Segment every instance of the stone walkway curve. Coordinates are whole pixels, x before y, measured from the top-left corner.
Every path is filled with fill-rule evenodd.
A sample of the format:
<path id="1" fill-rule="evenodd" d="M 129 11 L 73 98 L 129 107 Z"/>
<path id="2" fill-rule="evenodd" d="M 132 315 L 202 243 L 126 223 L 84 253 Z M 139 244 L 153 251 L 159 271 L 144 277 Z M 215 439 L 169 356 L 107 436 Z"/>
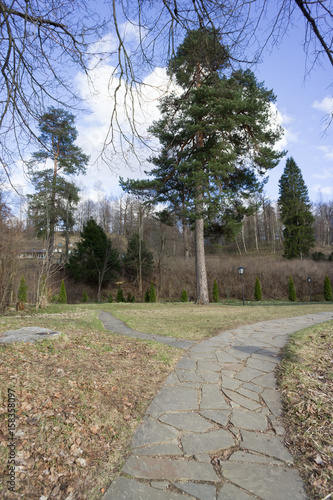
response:
<path id="1" fill-rule="evenodd" d="M 125 463 L 120 474 L 113 482 L 102 500 L 307 500 L 301 477 L 293 464 L 293 458 L 283 444 L 284 430 L 280 422 L 281 410 L 281 401 L 274 374 L 275 367 L 280 362 L 279 351 L 285 344 L 289 335 L 298 330 L 333 319 L 333 313 L 318 313 L 299 317 L 267 321 L 230 330 L 196 344 L 188 349 L 153 400 L 147 410 L 142 424 L 135 432 L 131 446 L 131 454 Z"/>

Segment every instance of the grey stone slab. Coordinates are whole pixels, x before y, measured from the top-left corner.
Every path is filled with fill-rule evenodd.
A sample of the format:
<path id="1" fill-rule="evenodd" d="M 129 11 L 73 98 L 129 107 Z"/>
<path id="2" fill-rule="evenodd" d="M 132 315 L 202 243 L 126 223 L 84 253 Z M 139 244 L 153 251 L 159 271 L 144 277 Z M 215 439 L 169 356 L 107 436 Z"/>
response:
<path id="1" fill-rule="evenodd" d="M 231 408 L 228 410 L 204 410 L 200 411 L 200 414 L 208 419 L 209 419 L 223 426 L 227 426 L 228 419 L 231 413 Z"/>
<path id="2" fill-rule="evenodd" d="M 181 370 L 177 369 L 175 372 L 180 382 L 203 382 L 204 380 L 199 374 L 193 371 L 189 370 Z"/>
<path id="3" fill-rule="evenodd" d="M 256 410 L 260 408 L 261 408 L 261 404 L 257 402 L 249 399 L 233 391 L 227 390 L 223 390 L 223 391 L 227 396 L 230 400 L 237 404 L 237 405 L 245 407 L 247 409 L 252 410 Z"/>
<path id="4" fill-rule="evenodd" d="M 163 415 L 159 418 L 161 422 L 165 423 L 174 427 L 180 430 L 192 432 L 204 432 L 211 428 L 212 428 L 212 423 L 209 422 L 204 418 L 194 412 L 183 412 L 179 413 L 167 413 Z"/>
<path id="5" fill-rule="evenodd" d="M 275 368 L 276 364 L 265 360 L 254 358 L 249 358 L 246 363 L 248 367 L 254 368 L 264 372 L 273 372 Z"/>
<path id="6" fill-rule="evenodd" d="M 177 364 L 177 369 L 186 370 L 195 370 L 196 368 L 196 361 L 192 359 L 186 358 L 182 358 Z"/>
<path id="7" fill-rule="evenodd" d="M 261 434 L 245 430 L 241 430 L 242 438 L 243 438 L 240 444 L 241 448 L 258 452 L 275 458 L 288 463 L 293 463 L 293 459 L 291 455 L 287 449 L 283 445 L 279 437 L 278 436 Z"/>
<path id="8" fill-rule="evenodd" d="M 200 375 L 205 381 L 206 382 L 212 384 L 218 384 L 220 379 L 220 374 L 216 372 L 213 372 L 209 373 L 200 373 Z"/>
<path id="9" fill-rule="evenodd" d="M 281 462 L 272 458 L 273 457 L 268 457 L 261 455 L 245 452 L 239 451 L 234 452 L 229 458 L 230 463 L 231 462 L 242 462 L 251 463 L 264 464 L 281 465 Z"/>
<path id="10" fill-rule="evenodd" d="M 274 416 L 277 417 L 282 415 L 282 402 L 280 394 L 277 390 L 271 389 L 265 389 L 262 393 L 262 397 L 266 404 L 269 409 Z"/>
<path id="11" fill-rule="evenodd" d="M 202 500 L 216 500 L 216 488 L 210 485 L 200 484 L 188 482 L 183 484 L 181 483 L 174 483 L 176 487 L 192 495 L 196 498 Z"/>
<path id="12" fill-rule="evenodd" d="M 221 363 L 227 363 L 231 362 L 234 363 L 238 361 L 238 359 L 230 354 L 224 351 L 220 352 L 216 352 L 216 356 L 218 361 Z"/>
<path id="13" fill-rule="evenodd" d="M 153 444 L 160 443 L 174 439 L 178 438 L 178 432 L 170 427 L 162 424 L 153 419 L 149 417 L 143 421 L 140 427 L 136 429 L 132 440 L 131 447 L 134 448 L 145 446 Z"/>
<path id="14" fill-rule="evenodd" d="M 0 343 L 12 343 L 17 341 L 22 342 L 33 342 L 40 341 L 57 337 L 60 335 L 60 332 L 52 330 L 46 328 L 36 327 L 26 327 L 16 330 L 11 330 L 7 331 L 0 335 Z"/>
<path id="15" fill-rule="evenodd" d="M 254 497 L 250 495 L 236 486 L 229 483 L 225 483 L 222 487 L 217 497 L 217 500 L 254 500 Z"/>
<path id="16" fill-rule="evenodd" d="M 198 390 L 186 387 L 166 386 L 161 389 L 156 396 L 148 408 L 147 411 L 148 414 L 161 413 L 168 411 L 194 410 L 198 409 Z"/>
<path id="17" fill-rule="evenodd" d="M 215 362 L 208 361 L 210 362 L 204 361 L 200 361 L 200 359 L 197 363 L 197 372 L 220 372 L 221 368 L 222 368 L 220 364 L 221 363 Z"/>
<path id="18" fill-rule="evenodd" d="M 202 394 L 200 406 L 200 410 L 211 409 L 217 410 L 222 409 L 228 409 L 230 408 L 226 401 L 225 401 L 221 392 L 216 384 L 207 384 L 202 387 Z"/>
<path id="19" fill-rule="evenodd" d="M 280 500 L 284 499 L 301 500 L 306 500 L 306 497 L 301 479 L 298 471 L 289 468 L 245 463 L 234 464 L 227 462 L 222 465 L 222 473 L 224 477 L 253 494 L 264 500 Z"/>
<path id="20" fill-rule="evenodd" d="M 261 393 L 263 390 L 263 388 L 255 384 L 251 383 L 248 383 L 246 382 L 242 384 L 242 386 L 244 389 L 259 393 Z"/>
<path id="21" fill-rule="evenodd" d="M 175 372 L 172 372 L 167 378 L 165 382 L 165 385 L 170 385 L 179 384 L 179 380 Z"/>
<path id="22" fill-rule="evenodd" d="M 178 440 L 173 440 L 166 443 L 162 443 L 154 445 L 137 448 L 133 449 L 132 451 L 135 456 L 182 456 L 183 454 L 181 450 L 178 445 Z"/>
<path id="23" fill-rule="evenodd" d="M 257 402 L 259 402 L 259 395 L 258 393 L 247 389 L 241 388 L 238 389 L 234 391 L 237 392 L 239 394 Z"/>
<path id="24" fill-rule="evenodd" d="M 182 444 L 185 455 L 190 456 L 194 455 L 200 452 L 212 453 L 213 452 L 224 449 L 227 449 L 235 445 L 234 439 L 231 433 L 223 429 L 218 429 L 220 430 L 212 431 L 200 434 L 193 433 L 185 434 L 181 439 Z"/>
<path id="25" fill-rule="evenodd" d="M 186 461 L 173 459 L 146 457 L 130 457 L 126 462 L 123 468 L 123 472 L 130 475 L 138 478 L 158 480 L 159 479 L 174 481 L 185 481 L 189 480 L 208 481 L 217 481 L 218 477 L 215 472 L 211 464 L 194 462 L 195 461 Z"/>
<path id="26" fill-rule="evenodd" d="M 238 349 L 238 351 L 235 347 L 231 347 L 233 348 L 225 349 L 227 353 L 228 353 L 232 356 L 238 359 L 238 361 L 242 361 L 248 358 L 250 354 L 251 353 L 244 352 Z"/>
<path id="27" fill-rule="evenodd" d="M 189 358 L 193 360 L 203 360 L 216 361 L 216 357 L 214 353 L 206 352 L 208 353 L 202 352 L 195 352 L 189 351 L 188 354 Z"/>
<path id="28" fill-rule="evenodd" d="M 207 453 L 199 453 L 195 455 L 195 460 L 199 462 L 207 463 L 211 463 L 211 458 L 209 454 Z"/>
<path id="29" fill-rule="evenodd" d="M 239 408 L 233 409 L 230 421 L 236 427 L 243 429 L 257 431 L 265 431 L 267 428 L 267 424 L 268 424 L 266 416 L 258 413 L 252 412 Z"/>
<path id="30" fill-rule="evenodd" d="M 252 381 L 254 378 L 259 376 L 263 374 L 262 371 L 257 370 L 253 368 L 250 368 L 246 367 L 244 368 L 238 372 L 236 378 L 239 380 L 247 382 Z"/>
<path id="31" fill-rule="evenodd" d="M 183 495 L 180 493 L 168 492 L 157 489 L 135 480 L 122 477 L 118 477 L 111 485 L 107 492 L 103 497 L 103 500 L 175 500 L 185 500 Z M 191 496 L 186 498 L 189 500 L 195 500 L 195 497 Z"/>
<path id="32" fill-rule="evenodd" d="M 257 385 L 267 388 L 275 389 L 276 387 L 276 379 L 273 373 L 269 373 L 265 375 L 262 375 L 253 379 L 251 381 Z"/>
<path id="33" fill-rule="evenodd" d="M 166 490 L 170 485 L 170 482 L 166 481 L 152 481 L 151 484 L 152 487 L 155 488 L 162 490 Z"/>
<path id="34" fill-rule="evenodd" d="M 223 371 L 222 380 L 222 388 L 225 389 L 235 390 L 239 388 L 241 386 L 241 382 L 239 380 L 229 377 L 223 373 L 226 373 L 224 372 Z"/>

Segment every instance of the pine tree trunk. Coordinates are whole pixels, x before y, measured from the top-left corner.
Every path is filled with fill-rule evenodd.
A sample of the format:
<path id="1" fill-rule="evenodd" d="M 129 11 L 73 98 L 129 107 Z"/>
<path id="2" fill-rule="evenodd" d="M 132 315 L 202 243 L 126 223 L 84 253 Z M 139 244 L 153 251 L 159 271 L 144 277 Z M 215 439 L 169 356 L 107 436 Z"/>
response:
<path id="1" fill-rule="evenodd" d="M 196 289 L 197 293 L 196 302 L 198 304 L 204 305 L 209 303 L 207 276 L 205 259 L 204 238 L 204 218 L 197 218 L 195 221 L 195 256 L 196 278 Z M 202 195 L 198 195 L 197 198 L 196 212 L 199 213 L 202 211 L 202 204 L 200 200 L 202 199 Z"/>

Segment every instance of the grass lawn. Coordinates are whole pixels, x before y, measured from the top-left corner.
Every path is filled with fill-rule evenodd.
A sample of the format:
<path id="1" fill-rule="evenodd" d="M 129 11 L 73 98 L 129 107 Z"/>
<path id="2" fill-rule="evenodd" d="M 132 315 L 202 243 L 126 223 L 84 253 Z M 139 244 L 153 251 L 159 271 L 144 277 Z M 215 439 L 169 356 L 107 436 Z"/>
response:
<path id="1" fill-rule="evenodd" d="M 212 305 L 205 307 L 178 303 L 174 304 L 115 304 L 53 305 L 42 311 L 32 311 L 19 315 L 0 316 L 0 333 L 25 326 L 40 326 L 61 331 L 62 336 L 37 343 L 17 343 L 0 345 L 0 443 L 0 462 L 7 464 L 9 451 L 6 445 L 8 441 L 7 389 L 15 390 L 16 410 L 16 490 L 19 498 L 35 499 L 43 496 L 64 499 L 73 491 L 82 500 L 96 500 L 100 498 L 123 464 L 135 428 L 141 420 L 148 405 L 183 352 L 165 345 L 122 337 L 105 331 L 97 318 L 98 310 L 109 311 L 133 328 L 146 332 L 190 339 L 204 339 L 221 331 L 243 324 L 272 319 L 333 310 L 333 304 L 289 305 L 278 307 L 271 305 L 242 306 L 226 305 Z M 7 475 L 0 473 L 0 498 L 13 498 L 6 485 Z"/>
<path id="2" fill-rule="evenodd" d="M 309 498 L 316 499 L 333 498 L 333 370 L 333 322 L 328 322 L 294 333 L 284 350 L 284 358 L 279 371 L 279 384 L 282 391 L 284 406 L 284 422 L 286 430 L 286 440 L 307 487 Z"/>

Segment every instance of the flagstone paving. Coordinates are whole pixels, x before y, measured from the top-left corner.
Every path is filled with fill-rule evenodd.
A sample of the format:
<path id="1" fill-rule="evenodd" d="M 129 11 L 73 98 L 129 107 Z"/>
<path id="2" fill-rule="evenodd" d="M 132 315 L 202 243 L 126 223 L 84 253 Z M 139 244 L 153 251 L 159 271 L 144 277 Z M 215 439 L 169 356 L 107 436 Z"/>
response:
<path id="1" fill-rule="evenodd" d="M 333 313 L 320 313 L 293 318 L 267 321 L 234 329 L 199 343 L 191 343 L 183 358 L 149 406 L 142 424 L 136 431 L 132 440 L 131 455 L 127 460 L 120 474 L 113 482 L 102 500 L 254 500 L 307 500 L 301 477 L 293 463 L 293 459 L 283 442 L 284 429 L 280 420 L 282 409 L 280 395 L 277 389 L 274 370 L 280 361 L 279 350 L 286 342 L 289 334 L 315 324 L 333 319 Z M 175 338 L 171 340 L 185 350 L 185 345 Z M 101 318 L 105 325 L 108 320 L 104 312 Z M 158 336 L 152 336 L 158 341 Z"/>

